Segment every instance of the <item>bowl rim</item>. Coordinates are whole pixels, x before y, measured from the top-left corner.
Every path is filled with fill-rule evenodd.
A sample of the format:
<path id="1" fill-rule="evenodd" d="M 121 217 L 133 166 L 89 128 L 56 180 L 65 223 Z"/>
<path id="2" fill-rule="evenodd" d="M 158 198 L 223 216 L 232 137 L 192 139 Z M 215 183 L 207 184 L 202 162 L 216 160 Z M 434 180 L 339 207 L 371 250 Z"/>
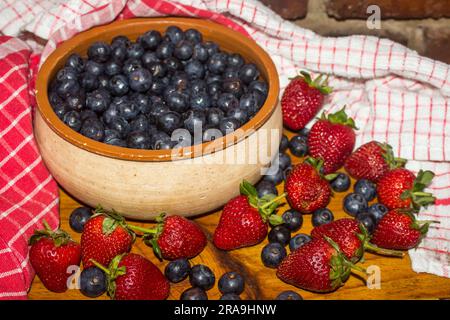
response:
<path id="1" fill-rule="evenodd" d="M 275 65 L 267 53 L 252 39 L 236 31 L 211 21 L 195 18 L 165 17 L 161 18 L 136 18 L 123 20 L 92 28 L 86 31 L 79 33 L 70 39 L 63 42 L 49 55 L 37 74 L 35 91 L 38 111 L 48 126 L 59 136 L 70 143 L 82 149 L 100 155 L 123 160 L 142 161 L 171 161 L 199 157 L 223 150 L 243 140 L 252 134 L 258 129 L 270 118 L 278 104 L 279 78 Z M 216 140 L 191 146 L 165 150 L 147 150 L 126 148 L 111 145 L 88 138 L 70 128 L 58 118 L 50 104 L 48 97 L 48 85 L 50 81 L 49 76 L 66 53 L 79 45 L 85 37 L 91 37 L 108 31 L 121 30 L 125 26 L 132 28 L 143 26 L 150 27 L 155 24 L 164 25 L 177 25 L 184 29 L 201 26 L 207 28 L 211 28 L 231 38 L 234 42 L 248 46 L 258 55 L 266 71 L 269 91 L 265 102 L 255 116 L 233 133 L 227 134 Z"/>

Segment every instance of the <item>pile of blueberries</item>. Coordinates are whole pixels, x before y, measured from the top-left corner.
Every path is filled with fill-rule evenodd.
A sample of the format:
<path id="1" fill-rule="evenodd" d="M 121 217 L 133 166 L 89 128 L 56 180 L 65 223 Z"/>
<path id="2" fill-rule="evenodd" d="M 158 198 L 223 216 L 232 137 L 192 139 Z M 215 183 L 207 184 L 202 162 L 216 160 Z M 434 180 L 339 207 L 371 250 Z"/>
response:
<path id="1" fill-rule="evenodd" d="M 122 35 L 114 38 L 110 44 L 101 41 L 93 43 L 88 49 L 86 59 L 77 54 L 70 55 L 49 86 L 49 99 L 55 113 L 67 126 L 89 138 L 112 145 L 138 149 L 170 149 L 213 140 L 234 131 L 250 120 L 258 111 L 265 102 L 268 92 L 268 85 L 260 76 L 260 72 L 254 63 L 246 63 L 239 53 L 228 53 L 221 50 L 217 43 L 210 41 L 204 41 L 201 33 L 195 29 L 182 30 L 176 26 L 169 26 L 163 34 L 154 30 L 144 33 L 134 42 Z"/>

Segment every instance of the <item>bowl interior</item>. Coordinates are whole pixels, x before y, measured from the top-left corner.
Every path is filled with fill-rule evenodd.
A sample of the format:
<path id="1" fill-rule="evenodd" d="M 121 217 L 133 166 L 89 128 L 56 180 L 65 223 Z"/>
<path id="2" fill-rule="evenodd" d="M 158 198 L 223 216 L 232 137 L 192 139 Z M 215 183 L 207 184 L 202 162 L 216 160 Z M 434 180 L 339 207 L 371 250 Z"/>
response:
<path id="1" fill-rule="evenodd" d="M 189 18 L 166 18 L 142 18 L 118 21 L 100 27 L 96 27 L 81 33 L 59 45 L 42 66 L 38 74 L 36 84 L 36 94 L 38 109 L 46 123 L 60 136 L 71 143 L 86 150 L 102 155 L 126 160 L 143 161 L 168 161 L 195 157 L 220 150 L 245 138 L 261 127 L 272 114 L 278 103 L 279 81 L 276 69 L 268 54 L 252 40 L 241 34 L 224 26 L 205 20 Z M 59 69 L 63 67 L 67 58 L 70 54 L 75 53 L 85 56 L 88 48 L 95 41 L 100 41 L 110 42 L 116 35 L 125 35 L 132 40 L 136 40 L 138 36 L 149 30 L 157 30 L 163 33 L 169 25 L 176 25 L 182 29 L 197 28 L 203 35 L 204 40 L 209 40 L 217 42 L 223 51 L 240 53 L 246 61 L 256 64 L 269 86 L 269 91 L 266 101 L 257 114 L 239 129 L 232 133 L 211 142 L 206 142 L 200 145 L 169 150 L 144 150 L 132 149 L 114 146 L 92 140 L 69 128 L 56 116 L 49 102 L 47 90 L 49 84 Z"/>

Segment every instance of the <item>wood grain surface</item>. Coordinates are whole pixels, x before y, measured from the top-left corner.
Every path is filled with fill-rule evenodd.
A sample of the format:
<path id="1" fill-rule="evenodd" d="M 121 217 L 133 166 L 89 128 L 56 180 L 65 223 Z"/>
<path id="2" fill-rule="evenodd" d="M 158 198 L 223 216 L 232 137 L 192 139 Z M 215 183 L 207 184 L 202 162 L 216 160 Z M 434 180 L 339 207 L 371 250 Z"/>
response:
<path id="1" fill-rule="evenodd" d="M 360 277 L 351 276 L 345 285 L 333 293 L 323 294 L 311 293 L 294 287 L 284 283 L 275 276 L 275 269 L 264 268 L 260 258 L 260 253 L 267 240 L 253 247 L 240 249 L 229 252 L 224 252 L 216 249 L 210 241 L 204 251 L 198 256 L 191 260 L 192 264 L 202 263 L 208 265 L 214 272 L 216 276 L 216 285 L 207 292 L 209 299 L 214 300 L 220 298 L 220 293 L 217 288 L 217 280 L 224 273 L 230 271 L 237 271 L 244 276 L 246 283 L 245 292 L 241 295 L 241 299 L 274 299 L 282 290 L 293 290 L 299 293 L 306 299 L 450 299 L 450 279 L 423 273 L 419 274 L 412 271 L 410 259 L 408 255 L 401 259 L 377 256 L 369 253 L 365 253 L 365 262 L 361 265 L 367 267 L 373 265 L 379 266 L 381 273 L 381 289 L 369 289 L 364 280 Z M 61 294 L 52 293 L 45 288 L 36 276 L 29 293 L 29 299 L 88 299 L 77 290 L 73 289 Z M 80 241 L 80 235 L 71 230 L 68 223 L 68 218 L 71 212 L 81 204 L 61 190 L 60 214 L 61 218 L 61 227 L 70 232 L 76 241 Z M 194 219 L 207 234 L 208 240 L 212 239 L 212 235 L 220 217 L 221 210 Z M 148 247 L 138 238 L 133 247 L 132 251 L 148 258 L 163 270 L 168 261 L 160 262 L 153 254 L 152 249 Z M 332 199 L 329 207 L 337 218 L 349 217 L 342 211 L 342 199 L 344 194 L 336 193 Z M 180 283 L 171 285 L 170 299 L 178 299 L 183 291 L 189 287 L 189 281 L 185 280 Z M 309 233 L 312 228 L 310 215 L 305 215 L 303 225 L 298 233 Z M 285 204 L 279 208 L 278 214 L 282 214 L 289 206 Z M 97 299 L 110 299 L 105 294 Z M 140 223 L 135 223 L 144 226 L 150 226 L 150 223 Z M 301 159 L 292 157 L 295 163 Z M 279 185 L 279 190 L 283 190 L 283 185 Z M 291 133 L 286 132 L 290 137 Z"/>

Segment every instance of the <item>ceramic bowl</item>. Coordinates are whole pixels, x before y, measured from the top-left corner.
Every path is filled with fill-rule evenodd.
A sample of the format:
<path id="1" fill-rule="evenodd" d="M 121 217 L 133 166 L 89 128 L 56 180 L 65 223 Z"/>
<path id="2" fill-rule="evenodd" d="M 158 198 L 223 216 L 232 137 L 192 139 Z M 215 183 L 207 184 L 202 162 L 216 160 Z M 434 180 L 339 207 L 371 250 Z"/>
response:
<path id="1" fill-rule="evenodd" d="M 125 20 L 94 28 L 81 33 L 59 45 L 42 66 L 38 74 L 36 84 L 37 110 L 34 122 L 36 140 L 46 166 L 63 189 L 83 203 L 93 207 L 99 204 L 106 209 L 114 209 L 129 218 L 150 221 L 162 212 L 187 216 L 208 212 L 220 207 L 239 193 L 239 184 L 244 178 L 253 183 L 258 181 L 278 148 L 282 130 L 282 118 L 278 100 L 279 86 L 277 71 L 268 54 L 249 38 L 233 30 L 209 21 L 189 18 L 149 18 Z M 176 25 L 182 29 L 197 28 L 203 35 L 205 40 L 216 41 L 224 51 L 240 53 L 248 62 L 255 62 L 269 86 L 269 93 L 266 101 L 260 110 L 251 120 L 238 130 L 212 142 L 171 150 L 140 150 L 117 147 L 89 139 L 67 127 L 54 113 L 48 100 L 47 89 L 56 72 L 63 66 L 68 56 L 75 52 L 84 56 L 90 44 L 99 40 L 110 42 L 116 35 L 125 35 L 134 40 L 140 35 L 151 29 L 163 32 L 169 25 Z"/>

